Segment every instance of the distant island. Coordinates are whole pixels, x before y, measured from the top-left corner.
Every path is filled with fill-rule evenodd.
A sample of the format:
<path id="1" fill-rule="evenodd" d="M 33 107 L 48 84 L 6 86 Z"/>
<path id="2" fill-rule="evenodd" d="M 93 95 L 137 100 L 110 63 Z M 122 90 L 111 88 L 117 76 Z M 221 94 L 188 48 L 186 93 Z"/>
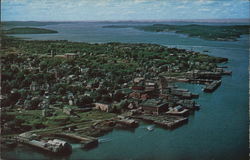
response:
<path id="1" fill-rule="evenodd" d="M 2 31 L 6 34 L 43 34 L 54 33 L 58 33 L 57 31 L 48 29 L 37 28 L 25 27 L 22 27 L 18 28 L 14 28 L 7 30 Z"/>
<path id="2" fill-rule="evenodd" d="M 70 23 L 68 22 L 49 22 L 33 21 L 4 21 L 6 22 L 2 22 L 0 23 L 4 26 L 9 26 L 7 27 L 14 26 L 39 26 L 54 25 L 64 23 Z"/>
<path id="3" fill-rule="evenodd" d="M 240 25 L 224 26 L 220 26 L 200 25 L 193 24 L 191 25 L 176 25 L 158 24 L 154 24 L 152 25 L 143 26 L 115 25 L 105 26 L 102 28 L 133 28 L 146 31 L 155 32 L 174 32 L 182 34 L 185 34 L 191 37 L 197 37 L 208 40 L 225 41 L 235 41 L 242 35 L 249 34 L 249 25 Z"/>

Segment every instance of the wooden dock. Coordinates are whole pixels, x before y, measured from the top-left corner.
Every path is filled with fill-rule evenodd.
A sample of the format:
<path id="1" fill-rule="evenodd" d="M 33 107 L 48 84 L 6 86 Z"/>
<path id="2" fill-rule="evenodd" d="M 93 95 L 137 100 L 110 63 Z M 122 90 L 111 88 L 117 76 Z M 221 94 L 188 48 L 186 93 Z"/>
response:
<path id="1" fill-rule="evenodd" d="M 180 116 L 164 115 L 141 115 L 137 116 L 133 116 L 133 118 L 135 118 L 143 120 L 143 121 L 159 125 L 160 126 L 167 129 L 174 129 L 188 122 L 188 118 Z"/>
<path id="2" fill-rule="evenodd" d="M 184 109 L 181 111 L 170 111 L 166 112 L 166 114 L 171 115 L 181 116 L 185 116 L 185 117 L 189 115 L 189 110 L 188 109 Z"/>
<path id="3" fill-rule="evenodd" d="M 93 148 L 97 146 L 98 146 L 98 139 L 96 138 L 84 135 L 79 136 L 79 135 L 68 133 L 56 133 L 52 135 L 55 136 L 56 136 L 64 138 L 73 140 L 79 142 L 81 144 L 82 148 L 88 149 Z"/>
<path id="4" fill-rule="evenodd" d="M 123 125 L 125 127 L 130 128 L 134 128 L 138 127 L 139 124 L 136 120 L 132 119 L 128 119 L 122 118 L 124 119 L 117 120 L 117 123 Z"/>
<path id="5" fill-rule="evenodd" d="M 221 80 L 217 80 L 215 81 L 214 81 L 211 83 L 207 85 L 206 86 L 203 90 L 205 92 L 212 92 L 218 88 L 221 84 Z"/>
<path id="6" fill-rule="evenodd" d="M 225 71 L 225 69 L 222 73 L 222 75 L 232 75 L 232 71 Z"/>
<path id="7" fill-rule="evenodd" d="M 24 137 L 20 136 L 16 136 L 18 137 L 15 137 L 16 141 L 19 143 L 25 144 L 30 146 L 42 150 L 40 151 L 45 151 L 50 153 L 64 155 L 71 154 L 72 152 L 72 146 L 68 143 L 64 141 L 58 139 L 48 140 L 50 141 L 39 140 L 31 139 Z"/>
<path id="8" fill-rule="evenodd" d="M 213 80 L 209 79 L 190 79 L 189 82 L 195 84 L 208 84 L 213 82 Z"/>

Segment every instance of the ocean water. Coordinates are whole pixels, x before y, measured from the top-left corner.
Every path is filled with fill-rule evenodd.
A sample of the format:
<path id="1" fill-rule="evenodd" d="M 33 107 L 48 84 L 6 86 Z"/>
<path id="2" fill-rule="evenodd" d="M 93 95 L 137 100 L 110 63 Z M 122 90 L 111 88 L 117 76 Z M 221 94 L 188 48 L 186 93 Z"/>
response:
<path id="1" fill-rule="evenodd" d="M 207 160 L 247 160 L 249 151 L 248 144 L 248 78 L 249 40 L 247 36 L 242 36 L 237 42 L 229 42 L 209 41 L 196 38 L 191 38 L 184 35 L 180 35 L 173 33 L 158 33 L 141 31 L 131 28 L 121 28 L 117 29 L 111 28 L 102 28 L 102 26 L 115 24 L 122 25 L 120 24 L 145 25 L 150 23 L 95 23 L 77 22 L 75 23 L 63 24 L 43 26 L 42 28 L 54 29 L 60 32 L 56 34 L 30 35 L 18 35 L 19 37 L 40 40 L 56 40 L 60 39 L 72 41 L 95 43 L 116 42 L 139 43 L 152 43 L 198 51 L 202 52 L 208 50 L 205 54 L 229 58 L 229 62 L 221 65 L 228 66 L 228 69 L 233 71 L 232 76 L 224 76 L 222 79 L 222 84 L 214 93 L 202 93 L 202 85 L 197 85 L 178 83 L 180 87 L 187 88 L 191 91 L 200 94 L 200 98 L 196 100 L 201 106 L 201 109 L 189 117 L 189 122 L 181 127 L 171 131 L 156 127 L 153 131 L 149 132 L 144 128 L 150 124 L 143 123 L 133 131 L 115 130 L 101 137 L 99 147 L 88 151 L 80 149 L 78 144 L 73 145 L 73 153 L 67 157 L 57 157 L 40 152 L 27 147 L 22 147 L 7 151 L 2 152 L 2 157 L 10 159 L 56 159 L 60 160 L 91 159 L 98 159 L 139 160 L 154 160 Z"/>

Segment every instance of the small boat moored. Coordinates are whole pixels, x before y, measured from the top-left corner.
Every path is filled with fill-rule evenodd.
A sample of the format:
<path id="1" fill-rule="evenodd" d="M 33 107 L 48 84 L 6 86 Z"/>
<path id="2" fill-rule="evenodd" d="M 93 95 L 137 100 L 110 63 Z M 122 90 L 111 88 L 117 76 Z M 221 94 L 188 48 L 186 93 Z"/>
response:
<path id="1" fill-rule="evenodd" d="M 154 126 L 148 126 L 145 128 L 149 131 L 153 131 L 154 130 Z"/>

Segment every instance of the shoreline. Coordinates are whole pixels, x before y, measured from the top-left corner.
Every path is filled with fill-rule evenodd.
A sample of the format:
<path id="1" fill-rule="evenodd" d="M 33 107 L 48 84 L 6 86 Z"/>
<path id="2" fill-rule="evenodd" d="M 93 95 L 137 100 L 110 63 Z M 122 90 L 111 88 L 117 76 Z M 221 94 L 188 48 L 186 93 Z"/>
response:
<path id="1" fill-rule="evenodd" d="M 244 80 L 244 84 L 239 81 L 238 82 L 239 76 L 243 76 L 242 74 L 238 74 L 238 70 L 242 73 L 246 73 L 240 71 L 245 68 L 240 67 L 234 63 L 238 61 L 236 54 L 242 57 L 248 54 L 239 54 L 241 53 L 245 53 L 245 47 L 241 51 L 235 47 L 241 48 L 242 45 L 236 46 L 234 42 L 226 43 L 234 46 L 230 47 L 229 45 L 224 45 L 221 43 L 216 43 L 218 46 L 228 48 L 228 47 L 234 49 L 230 52 L 231 49 L 227 49 L 223 52 L 222 48 L 218 49 L 212 48 L 208 54 L 219 55 L 229 58 L 229 69 L 233 69 L 234 73 L 233 78 L 227 77 L 223 78 L 222 86 L 212 95 L 202 94 L 200 99 L 198 100 L 201 105 L 201 112 L 195 113 L 195 116 L 190 116 L 190 120 L 188 124 L 174 131 L 165 131 L 157 127 L 156 133 L 152 132 L 150 133 L 153 141 L 159 143 L 160 148 L 169 148 L 170 152 L 166 152 L 162 149 L 157 151 L 159 160 L 163 156 L 169 157 L 176 156 L 181 153 L 172 148 L 178 149 L 178 146 L 183 146 L 186 150 L 189 144 L 194 145 L 190 151 L 196 157 L 190 158 L 194 159 L 198 157 L 202 159 L 201 155 L 206 154 L 205 149 L 211 150 L 211 154 L 216 155 L 217 151 L 224 152 L 229 150 L 225 150 L 226 146 L 218 142 L 211 142 L 215 139 L 221 140 L 220 137 L 228 143 L 234 142 L 235 143 L 241 142 L 241 145 L 237 147 L 232 147 L 232 151 L 230 148 L 230 153 L 237 158 L 237 155 L 245 155 L 247 147 L 244 142 L 245 132 L 244 128 L 240 127 L 244 122 L 240 118 L 233 116 L 229 119 L 234 121 L 237 127 L 230 123 L 225 122 L 224 119 L 227 120 L 223 113 L 229 113 L 229 115 L 235 115 L 230 113 L 240 111 L 243 118 L 245 114 L 244 110 L 242 111 L 243 105 L 245 109 L 245 94 L 241 97 L 236 97 L 237 95 L 233 93 L 233 90 L 225 89 L 231 86 L 234 90 L 238 87 L 241 92 L 244 85 L 245 87 L 245 77 Z M 120 142 L 130 138 L 132 132 L 127 134 L 119 131 L 113 131 L 115 132 L 107 135 L 108 138 L 114 138 L 118 136 L 124 136 L 124 137 L 109 144 L 101 145 L 96 150 L 102 153 L 104 148 L 109 147 L 113 149 L 115 152 L 122 153 L 128 150 L 125 148 L 118 149 L 115 147 L 111 147 Z M 75 157 L 76 155 L 85 156 L 91 159 L 97 158 L 95 151 L 90 151 L 86 152 L 78 149 L 70 157 Z M 221 124 L 225 125 L 225 129 L 228 133 L 224 138 L 224 131 L 219 127 L 214 126 L 213 123 L 209 123 L 209 121 L 214 121 L 219 123 L 221 119 L 220 115 L 222 118 Z M 189 133 L 193 133 L 194 136 L 197 136 L 197 141 L 187 140 L 185 139 Z M 230 107 L 230 103 L 220 103 L 220 98 L 221 100 L 226 97 L 224 96 L 232 98 L 227 100 L 233 103 Z M 161 140 L 156 139 L 160 135 L 165 135 L 160 138 L 162 139 L 170 139 L 168 142 L 161 144 Z M 203 129 L 208 133 L 215 131 L 219 132 L 212 135 L 208 134 L 208 136 L 203 134 Z M 208 96 L 215 97 L 211 102 L 204 102 L 208 99 L 203 99 Z M 133 134 L 144 136 L 144 133 L 137 129 Z M 128 142 L 131 144 L 140 145 L 134 138 Z M 150 153 L 151 149 L 145 147 L 141 150 L 146 153 Z M 118 158 L 120 157 L 113 153 L 106 153 L 111 157 Z M 151 140 L 146 140 L 145 144 L 151 146 Z M 197 149 L 202 149 L 198 156 L 195 151 Z M 232 133 L 235 129 L 243 134 Z M 192 47 L 201 43 L 191 43 Z M 244 152 L 237 152 L 239 147 Z M 137 157 L 134 152 L 130 157 Z M 171 139 L 179 138 L 173 143 Z M 204 127 L 201 132 L 199 126 L 204 126 Z M 27 154 L 25 149 L 23 155 Z M 235 98 L 235 103 L 231 100 Z M 200 49 L 194 47 L 194 50 Z M 209 117 L 212 113 L 214 116 Z M 237 138 L 237 142 L 233 141 Z M 172 145 L 167 144 L 172 142 Z M 197 89 L 192 91 L 196 92 Z M 241 62 L 245 62 L 243 59 Z M 216 96 L 220 97 L 216 99 Z M 238 107 L 233 107 L 232 105 L 236 106 Z M 38 155 L 35 152 L 34 155 Z M 20 157 L 17 154 L 16 157 Z M 237 80 L 235 84 L 235 79 Z M 12 152 L 8 155 L 10 156 Z M 145 155 L 150 156 L 150 154 Z"/>
<path id="2" fill-rule="evenodd" d="M 182 109 L 180 111 L 176 104 L 183 106 L 181 107 L 185 109 L 192 110 L 195 105 L 195 104 L 192 100 L 188 101 L 179 102 L 180 99 L 181 100 L 185 100 L 184 96 L 189 98 L 191 99 L 193 98 L 188 95 L 192 95 L 189 91 L 183 90 L 179 90 L 175 87 L 167 84 L 166 86 L 163 85 L 167 82 L 171 82 L 173 77 L 176 78 L 194 78 L 196 79 L 202 77 L 203 79 L 206 78 L 213 79 L 213 75 L 216 78 L 222 74 L 224 70 L 219 70 L 221 71 L 217 73 L 217 71 L 212 71 L 212 69 L 217 69 L 216 67 L 212 67 L 211 71 L 209 72 L 204 72 L 200 71 L 196 72 L 192 72 L 188 73 L 188 71 L 183 72 L 183 73 L 178 71 L 178 69 L 172 70 L 170 70 L 167 74 L 173 73 L 177 75 L 173 76 L 175 75 L 170 76 L 162 77 L 159 75 L 152 75 L 150 79 L 146 79 L 141 77 L 139 77 L 136 75 L 131 77 L 131 84 L 129 88 L 130 90 L 131 88 L 134 95 L 128 95 L 126 96 L 131 96 L 132 104 L 133 101 L 138 98 L 137 94 L 149 94 L 145 97 L 151 97 L 144 99 L 143 97 L 139 97 L 139 101 L 145 102 L 143 100 L 147 101 L 147 99 L 159 98 L 161 96 L 167 100 L 167 101 L 172 102 L 172 100 L 174 104 L 169 104 L 168 108 L 167 109 L 165 105 L 160 105 L 159 108 L 163 108 L 164 111 L 160 111 L 161 109 L 154 110 L 155 105 L 158 105 L 158 102 L 153 102 L 154 104 L 153 105 L 145 104 L 141 104 L 141 102 L 135 107 L 135 111 L 133 107 L 133 109 L 123 108 L 132 112 L 128 114 L 138 114 L 135 112 L 138 112 L 143 115 L 145 111 L 149 112 L 153 116 L 158 119 L 158 115 L 163 115 L 161 114 L 165 112 L 165 108 L 166 109 L 173 111 L 173 113 L 177 112 L 177 113 L 182 111 Z M 123 49 L 123 48 L 127 49 L 127 46 L 132 47 L 138 47 L 141 49 L 153 47 L 157 53 L 154 58 L 155 62 L 158 62 L 159 60 L 158 54 L 161 55 L 161 50 L 167 52 L 166 57 L 167 55 L 169 59 L 174 59 L 174 60 L 179 58 L 188 56 L 192 56 L 195 58 L 201 56 L 201 57 L 205 56 L 204 59 L 209 60 L 210 57 L 212 61 L 213 59 L 217 62 L 215 65 L 214 62 L 210 64 L 215 66 L 220 62 L 227 62 L 228 60 L 227 58 L 215 57 L 209 56 L 195 52 L 182 49 L 164 47 L 160 45 L 152 44 L 140 43 L 136 44 L 122 43 L 104 43 L 106 44 L 101 44 L 100 48 L 107 48 L 113 45 L 116 47 L 118 46 L 119 49 Z M 106 124 L 105 120 L 101 120 L 99 124 L 98 123 L 93 125 L 87 124 L 91 126 L 86 128 L 86 127 L 81 131 L 80 132 L 80 134 L 83 133 L 89 136 L 97 136 L 97 137 L 107 133 L 111 131 L 115 128 L 115 124 L 119 121 L 107 122 Z M 74 61 L 78 62 L 76 58 L 74 57 L 79 57 L 84 56 L 84 58 L 89 57 L 87 58 L 91 58 L 90 54 L 89 53 L 86 57 L 84 53 L 80 54 L 59 54 L 61 55 L 55 54 L 57 55 L 49 54 L 45 54 L 43 58 L 46 59 L 51 60 L 50 58 L 52 58 L 52 63 L 55 59 L 56 61 L 59 60 L 64 63 L 70 63 Z M 86 47 L 91 47 L 96 46 L 96 44 L 82 43 L 63 41 L 28 41 L 16 39 L 12 40 L 9 39 L 9 41 L 16 41 L 20 43 L 23 43 L 24 46 L 27 43 L 25 42 L 30 43 L 37 45 L 42 45 L 42 47 L 47 46 L 43 44 L 37 44 L 40 43 L 61 43 L 64 45 L 86 45 Z M 48 108 L 53 109 L 57 112 L 57 116 L 61 118 L 62 115 L 65 119 L 69 118 L 75 121 L 75 122 L 79 120 L 80 119 L 74 119 L 78 116 L 81 117 L 80 115 L 76 115 L 72 114 L 74 112 L 74 108 L 72 108 L 72 113 L 71 110 L 66 110 L 59 108 L 54 107 L 45 107 Z M 30 111 L 25 109 L 21 109 L 25 106 L 25 104 L 22 105 L 22 104 L 17 107 L 14 103 L 11 107 L 14 109 L 16 107 L 20 109 L 19 111 L 29 113 Z M 34 59 L 35 60 L 40 58 L 37 53 L 36 55 L 27 53 L 24 52 L 24 54 L 18 57 L 20 57 L 20 58 L 24 56 L 33 57 Z M 34 73 L 47 73 L 48 71 L 35 68 L 34 68 L 30 70 L 32 71 L 34 69 Z M 127 121 L 126 117 L 122 120 L 126 121 L 121 123 L 125 126 L 119 126 L 122 128 L 127 128 L 126 125 Z M 53 78 L 51 83 L 50 83 L 52 86 L 60 81 L 61 80 L 57 78 L 55 82 Z M 154 122 L 154 123 L 159 124 L 159 123 L 165 121 L 165 119 L 159 119 Z M 68 130 L 73 130 L 77 129 L 81 130 L 83 128 L 77 127 L 75 128 L 72 126 L 75 129 L 71 129 L 71 127 L 65 128 Z M 49 124 L 50 116 L 46 116 L 46 112 L 44 112 L 44 116 L 48 121 Z M 137 62 L 138 63 L 134 58 L 130 58 L 133 63 Z M 107 111 L 104 110 L 104 112 L 96 112 L 97 114 L 103 114 Z M 95 85 L 89 87 L 94 90 L 96 90 Z M 26 90 L 36 91 L 36 89 L 33 90 L 32 86 L 29 87 L 31 88 Z M 171 69 L 173 68 L 176 66 L 175 64 L 171 66 L 173 67 L 167 67 Z M 139 84 L 142 80 L 143 82 L 143 86 L 139 85 Z M 69 97 L 69 106 L 71 106 L 71 101 Z M 88 89 L 88 85 L 86 82 L 86 86 L 84 88 Z M 60 96 L 61 96 L 57 90 L 56 92 L 60 98 Z M 46 95 L 45 93 L 43 96 L 46 101 Z M 115 114 L 111 116 L 116 116 L 120 114 L 118 113 Z M 127 74 L 127 72 L 123 72 L 123 76 Z M 115 71 L 116 71 L 116 69 L 110 71 L 111 73 Z M 34 94 L 35 93 L 37 97 L 37 93 L 33 92 L 30 93 Z M 191 106 L 186 106 L 190 104 L 185 103 L 191 103 Z M 88 113 L 83 112 L 85 113 L 82 115 L 87 115 Z M 91 52 L 95 51 L 93 49 L 89 51 Z M 104 56 L 113 56 L 108 54 Z M 155 56 L 150 54 L 146 56 Z M 119 61 L 123 62 L 120 57 Z M 171 99 L 173 95 L 175 99 Z M 178 101 L 175 101 L 176 97 L 178 97 L 177 99 Z M 14 115 L 18 115 L 18 113 L 14 113 Z M 98 109 L 103 110 L 103 107 Z M 23 65 L 18 63 L 17 63 L 17 65 Z M 148 70 L 145 74 L 149 73 Z M 8 57 L 8 54 L 4 55 Z M 97 57 L 100 54 L 96 54 Z M 62 100 L 58 100 L 59 103 Z M 113 104 L 116 101 L 112 101 Z M 149 110 L 148 107 L 152 107 Z M 169 115 L 165 115 L 166 118 Z M 184 119 L 185 122 L 188 119 Z M 73 124 L 73 122 L 69 124 L 69 125 Z M 6 124 L 7 127 L 4 128 L 8 128 L 7 123 Z M 57 132 L 59 130 L 57 130 L 53 132 Z M 195 61 L 194 59 L 194 63 L 199 60 Z M 158 93 L 160 90 L 161 94 Z M 159 102 L 162 103 L 167 103 L 165 102 Z M 61 65 L 60 63 L 56 65 Z M 60 113 L 63 111 L 65 113 Z M 121 111 L 122 112 L 126 113 L 127 112 Z M 8 109 L 5 110 L 8 112 Z M 177 80 L 173 80 L 174 82 Z M 123 99 L 127 99 L 129 98 L 125 98 Z M 95 113 L 95 112 L 91 112 L 91 113 Z M 62 119 L 58 119 L 59 121 Z M 59 126 L 61 125 L 59 122 Z M 85 69 L 84 72 L 82 73 L 85 73 Z M 9 94 L 8 92 L 5 93 Z M 175 124 L 179 124 L 179 121 L 178 123 Z M 181 55 L 178 54 L 181 53 Z M 144 54 L 141 55 L 144 56 Z M 156 71 L 153 72 L 156 73 Z M 8 96 L 5 97 L 8 98 Z M 88 119 L 91 120 L 91 118 Z M 113 61 L 112 64 L 113 66 Z M 124 62 L 127 63 L 129 62 Z M 167 93 L 162 93 L 165 92 Z M 154 95 L 157 94 L 156 96 Z M 65 102 L 64 105 L 66 104 Z M 99 128 L 98 127 L 100 124 Z M 52 129 L 53 131 L 53 126 Z M 92 131 L 87 131 L 90 130 Z"/>

